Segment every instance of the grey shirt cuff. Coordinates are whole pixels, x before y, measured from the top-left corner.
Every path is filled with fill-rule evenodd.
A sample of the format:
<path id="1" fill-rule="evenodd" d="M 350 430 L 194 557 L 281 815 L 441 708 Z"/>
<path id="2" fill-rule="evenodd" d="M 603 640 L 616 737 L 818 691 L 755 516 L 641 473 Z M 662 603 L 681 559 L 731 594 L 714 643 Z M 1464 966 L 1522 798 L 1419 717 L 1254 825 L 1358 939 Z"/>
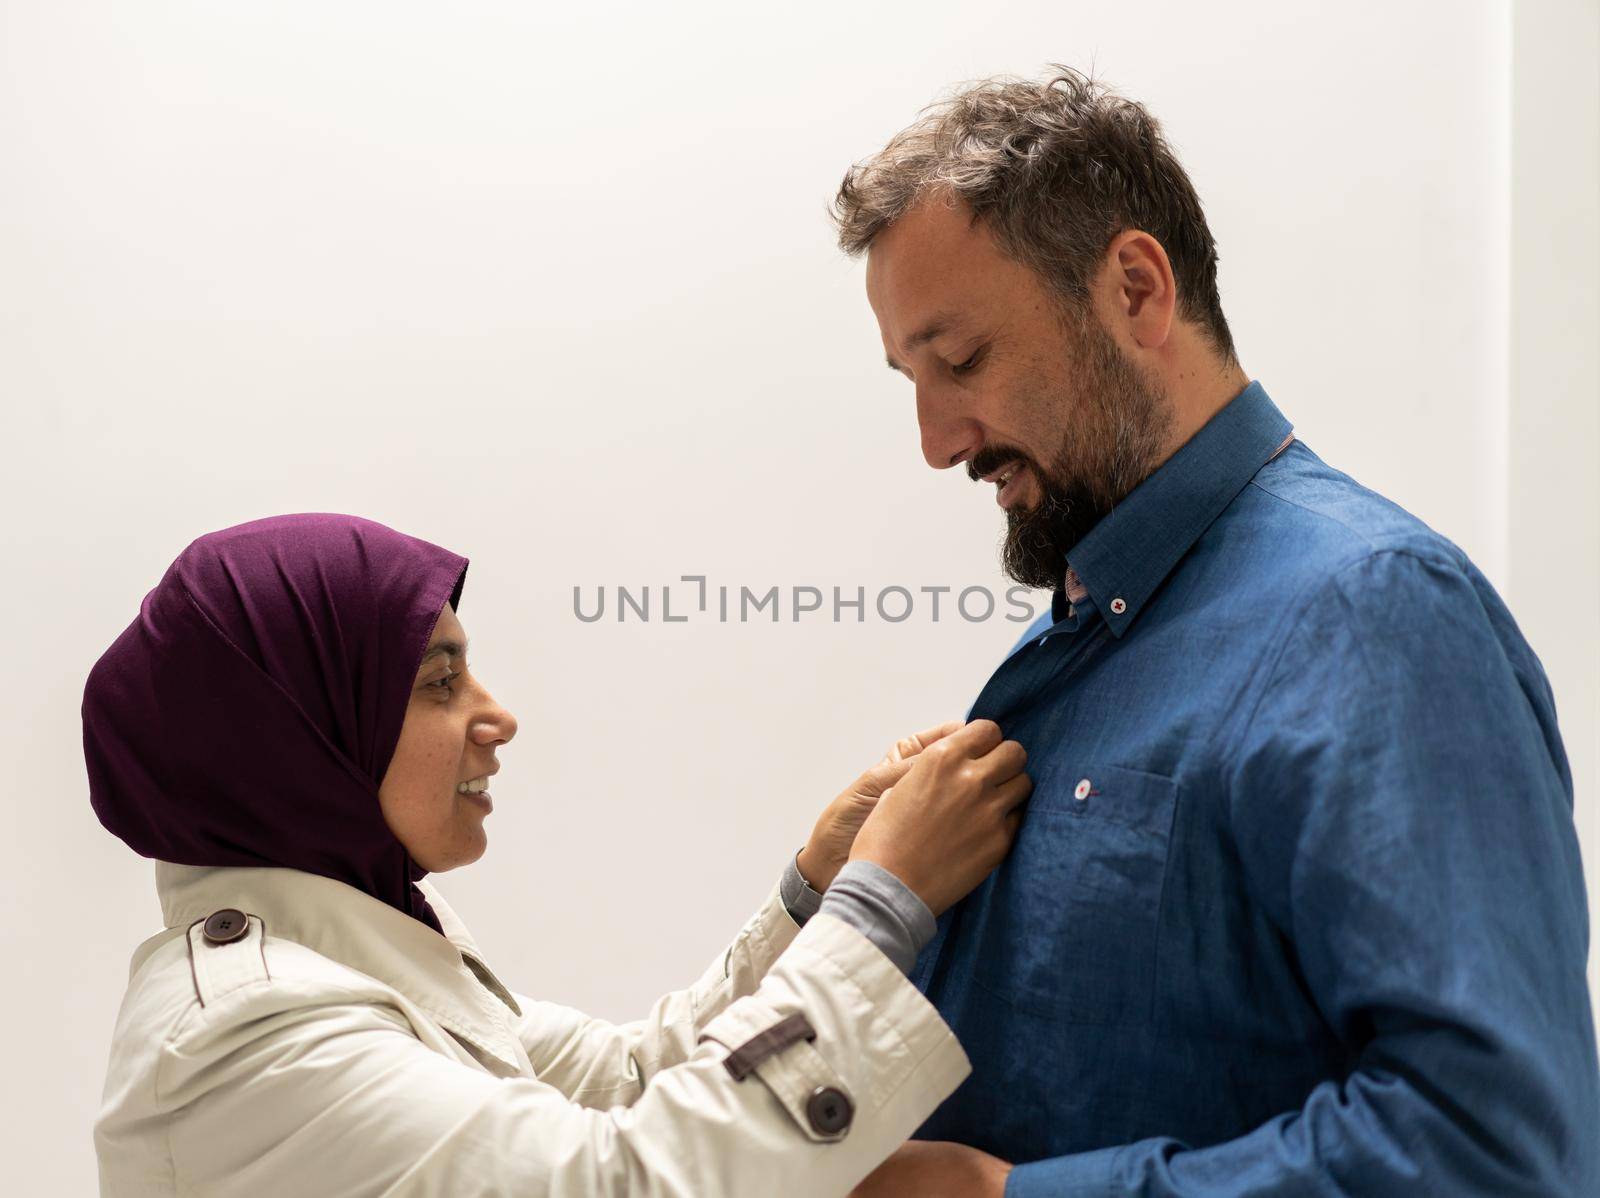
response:
<path id="1" fill-rule="evenodd" d="M 780 885 L 780 896 L 796 923 L 802 925 L 818 909 L 853 926 L 884 953 L 907 976 L 922 949 L 937 930 L 934 916 L 922 900 L 889 871 L 867 860 L 847 862 L 823 895 L 811 888 L 800 874 L 795 858 L 791 858 Z"/>
<path id="2" fill-rule="evenodd" d="M 798 851 L 790 859 L 780 882 L 780 897 L 787 911 L 797 924 L 803 926 L 809 917 L 817 911 L 824 895 L 810 886 L 799 871 L 797 861 Z"/>

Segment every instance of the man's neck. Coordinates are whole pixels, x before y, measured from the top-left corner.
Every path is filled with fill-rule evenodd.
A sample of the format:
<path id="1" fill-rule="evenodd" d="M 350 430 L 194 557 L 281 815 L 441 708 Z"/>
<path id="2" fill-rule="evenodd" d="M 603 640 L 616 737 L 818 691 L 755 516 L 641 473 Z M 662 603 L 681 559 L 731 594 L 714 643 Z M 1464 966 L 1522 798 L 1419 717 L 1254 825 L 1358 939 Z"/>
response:
<path id="1" fill-rule="evenodd" d="M 1173 419 L 1159 465 L 1166 461 L 1249 385 L 1249 375 L 1240 367 L 1229 363 L 1217 372 L 1207 371 L 1203 376 L 1179 374 L 1177 381 L 1167 380 L 1167 390 L 1172 399 Z"/>

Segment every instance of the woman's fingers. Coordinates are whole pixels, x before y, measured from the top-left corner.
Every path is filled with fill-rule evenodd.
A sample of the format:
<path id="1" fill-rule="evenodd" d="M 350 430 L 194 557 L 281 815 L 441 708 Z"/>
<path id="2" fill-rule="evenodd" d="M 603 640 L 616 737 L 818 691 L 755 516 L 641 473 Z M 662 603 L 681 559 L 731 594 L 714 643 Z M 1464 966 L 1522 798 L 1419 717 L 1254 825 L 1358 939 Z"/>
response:
<path id="1" fill-rule="evenodd" d="M 965 724 L 951 735 L 952 752 L 963 752 L 970 758 L 984 757 L 1002 743 L 1002 735 L 998 724 L 989 719 L 976 719 Z"/>
<path id="2" fill-rule="evenodd" d="M 915 763 L 915 758 L 893 761 L 886 759 L 869 768 L 858 780 L 854 792 L 858 797 L 867 798 L 880 797 L 909 771 Z"/>
<path id="3" fill-rule="evenodd" d="M 1007 778 L 1020 773 L 1025 767 L 1027 759 L 1026 751 L 1020 743 L 1014 740 L 1002 741 L 995 749 L 984 756 L 983 761 L 991 767 L 996 777 Z"/>
<path id="4" fill-rule="evenodd" d="M 998 804 L 1009 813 L 1020 813 L 1021 806 L 1030 795 L 1033 788 L 1032 780 L 1027 774 L 1023 773 L 1014 776 L 993 788 L 993 793 Z"/>
<path id="5" fill-rule="evenodd" d="M 964 726 L 965 720 L 951 720 L 931 728 L 899 739 L 886 756 L 887 761 L 897 761 L 913 757 L 929 745 Z"/>

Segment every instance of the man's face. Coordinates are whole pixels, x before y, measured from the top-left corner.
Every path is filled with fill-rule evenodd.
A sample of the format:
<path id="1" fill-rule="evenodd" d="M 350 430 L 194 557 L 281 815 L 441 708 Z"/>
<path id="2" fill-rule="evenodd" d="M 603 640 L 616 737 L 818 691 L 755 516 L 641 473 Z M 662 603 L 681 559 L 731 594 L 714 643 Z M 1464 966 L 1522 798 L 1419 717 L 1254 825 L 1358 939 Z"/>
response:
<path id="1" fill-rule="evenodd" d="M 1061 584 L 1069 549 L 1161 462 L 1174 411 L 1159 383 L 1137 367 L 1108 331 L 1099 313 L 1115 314 L 1115 304 L 1090 285 L 1095 300 L 1082 316 L 1070 316 L 1034 272 L 1003 254 L 981 222 L 973 224 L 969 207 L 932 200 L 916 207 L 876 237 L 868 254 L 867 289 L 890 365 L 914 382 L 923 456 L 937 470 L 965 462 L 969 478 L 990 483 L 1010 477 L 996 495 L 1009 521 L 1002 556 L 1006 573 L 1024 587 L 1053 588 Z"/>

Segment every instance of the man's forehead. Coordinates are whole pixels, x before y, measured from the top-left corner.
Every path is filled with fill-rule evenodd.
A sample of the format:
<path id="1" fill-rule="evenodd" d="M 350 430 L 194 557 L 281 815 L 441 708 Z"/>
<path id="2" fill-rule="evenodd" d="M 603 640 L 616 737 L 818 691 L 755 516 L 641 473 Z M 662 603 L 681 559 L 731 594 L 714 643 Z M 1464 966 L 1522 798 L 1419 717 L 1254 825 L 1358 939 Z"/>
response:
<path id="1" fill-rule="evenodd" d="M 924 202 L 894 223 L 876 238 L 868 254 L 866 285 L 869 299 L 892 356 L 894 342 L 902 344 L 907 354 L 939 332 L 952 332 L 975 317 L 992 287 L 994 270 L 1003 268 L 1004 261 L 981 224 L 972 225 L 971 210 L 964 205 L 951 208 L 937 202 Z M 940 328 L 929 336 L 918 336 L 936 325 Z"/>
<path id="2" fill-rule="evenodd" d="M 867 264 L 868 288 L 891 300 L 902 290 L 923 290 L 953 281 L 964 267 L 970 267 L 987 246 L 986 230 L 972 224 L 971 210 L 963 206 L 953 208 L 937 201 L 923 201 L 879 233 L 869 250 Z"/>

